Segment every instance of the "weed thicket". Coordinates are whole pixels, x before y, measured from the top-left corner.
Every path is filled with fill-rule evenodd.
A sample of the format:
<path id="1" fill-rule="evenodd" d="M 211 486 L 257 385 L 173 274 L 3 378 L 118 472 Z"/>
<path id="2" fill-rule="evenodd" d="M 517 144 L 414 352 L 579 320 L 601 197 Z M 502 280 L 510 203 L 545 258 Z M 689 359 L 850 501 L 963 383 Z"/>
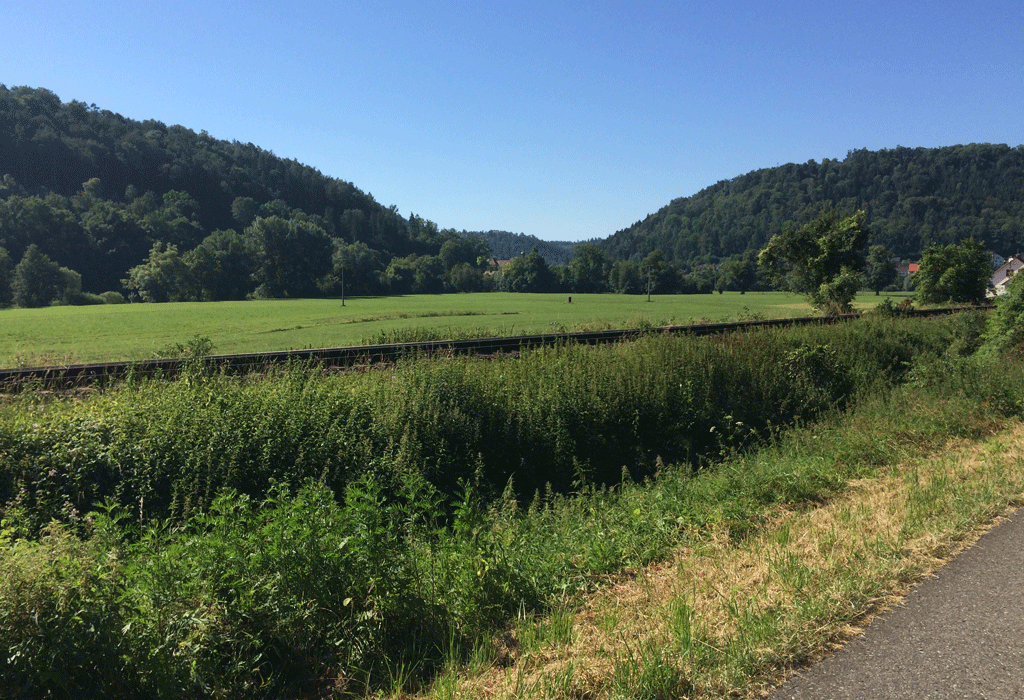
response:
<path id="1" fill-rule="evenodd" d="M 1021 381 L 1007 382 L 1007 369 L 948 354 L 958 326 L 950 322 L 872 320 L 847 326 L 758 333 L 699 340 L 654 336 L 614 349 L 559 347 L 491 363 L 449 358 L 340 377 L 296 367 L 261 379 L 234 380 L 197 370 L 172 383 L 142 382 L 75 402 L 17 396 L 0 416 L 0 487 L 4 504 L 0 580 L 1 698 L 77 695 L 132 697 L 289 697 L 422 688 L 440 669 L 475 659 L 488 633 L 596 586 L 606 575 L 649 562 L 711 530 L 742 538 L 758 527 L 772 505 L 823 500 L 851 478 L 958 434 L 980 433 L 1020 410 Z M 634 678 L 635 665 L 615 677 L 623 689 L 641 683 L 681 693 L 688 683 L 669 667 L 651 666 Z M 832 408 L 857 407 L 840 421 Z M 550 634 L 572 635 L 568 622 Z"/>
<path id="2" fill-rule="evenodd" d="M 179 517 L 207 508 L 222 487 L 261 499 L 272 480 L 296 483 L 315 477 L 340 494 L 355 477 L 370 472 L 387 484 L 408 473 L 418 473 L 450 499 L 462 481 L 476 479 L 484 492 L 497 496 L 510 482 L 520 500 L 551 487 L 556 492 L 570 492 L 581 484 L 615 484 L 625 468 L 638 480 L 655 473 L 658 463 L 686 463 L 698 468 L 726 452 L 744 449 L 785 426 L 812 420 L 872 388 L 902 382 L 914 356 L 939 355 L 954 342 L 950 324 L 934 321 L 867 320 L 842 326 L 742 333 L 714 338 L 683 338 L 655 335 L 611 348 L 564 345 L 488 362 L 464 358 L 406 361 L 393 369 L 338 376 L 300 365 L 244 380 L 216 375 L 191 362 L 180 382 L 141 381 L 84 401 L 41 401 L 29 395 L 0 411 L 0 500 L 12 525 L 34 532 L 54 518 L 64 520 L 109 498 L 141 519 Z"/>

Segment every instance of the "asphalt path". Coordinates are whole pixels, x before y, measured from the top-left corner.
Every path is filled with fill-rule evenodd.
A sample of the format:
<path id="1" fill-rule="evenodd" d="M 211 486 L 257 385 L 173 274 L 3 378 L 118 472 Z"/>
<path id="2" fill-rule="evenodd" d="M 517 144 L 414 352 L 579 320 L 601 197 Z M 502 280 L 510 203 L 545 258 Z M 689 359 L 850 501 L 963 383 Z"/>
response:
<path id="1" fill-rule="evenodd" d="M 769 694 L 768 700 L 944 700 L 948 699 L 991 700 L 1024 699 L 1024 507 L 1015 512 L 938 570 L 935 575 L 913 588 L 901 604 L 876 618 L 863 632 L 830 657 L 795 676 Z"/>

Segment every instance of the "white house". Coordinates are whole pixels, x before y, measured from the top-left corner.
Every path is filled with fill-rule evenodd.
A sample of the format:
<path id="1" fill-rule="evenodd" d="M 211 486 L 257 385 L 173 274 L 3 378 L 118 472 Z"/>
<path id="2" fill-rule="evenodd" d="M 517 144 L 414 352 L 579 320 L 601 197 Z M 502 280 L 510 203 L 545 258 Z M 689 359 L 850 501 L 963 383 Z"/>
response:
<path id="1" fill-rule="evenodd" d="M 1004 263 L 997 268 L 994 272 L 991 279 L 991 285 L 992 289 L 989 293 L 989 296 L 996 296 L 1004 293 L 1007 282 L 1024 267 L 1024 260 L 1019 254 L 1015 254 L 1006 259 Z"/>

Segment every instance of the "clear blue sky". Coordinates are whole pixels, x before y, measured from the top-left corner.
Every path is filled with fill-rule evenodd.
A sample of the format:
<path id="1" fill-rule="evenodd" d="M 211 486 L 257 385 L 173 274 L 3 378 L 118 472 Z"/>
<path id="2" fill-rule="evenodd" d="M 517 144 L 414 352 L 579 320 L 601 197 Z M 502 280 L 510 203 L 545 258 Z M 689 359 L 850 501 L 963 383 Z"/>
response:
<path id="1" fill-rule="evenodd" d="M 217 0 L 156 2 L 36 0 L 6 4 L 0 37 L 0 84 L 50 88 L 64 101 L 78 99 L 138 120 L 150 118 L 259 146 L 349 182 L 407 216 L 413 212 L 446 228 L 522 232 L 550 241 L 601 238 L 717 181 L 776 164 L 844 157 L 850 149 L 956 145 L 973 142 L 1024 144 L 1024 2 L 1017 0 L 928 1 L 657 2 L 532 0 L 279 2 L 272 5 Z"/>

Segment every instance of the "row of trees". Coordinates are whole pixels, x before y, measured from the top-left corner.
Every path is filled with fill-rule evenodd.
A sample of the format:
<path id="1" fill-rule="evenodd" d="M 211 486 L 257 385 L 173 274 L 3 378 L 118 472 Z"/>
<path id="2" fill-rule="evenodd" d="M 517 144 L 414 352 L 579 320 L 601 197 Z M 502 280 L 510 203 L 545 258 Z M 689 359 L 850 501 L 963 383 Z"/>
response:
<path id="1" fill-rule="evenodd" d="M 580 244 L 570 264 L 551 267 L 537 250 L 513 258 L 500 271 L 494 269 L 485 240 L 459 236 L 447 239 L 437 255 L 410 255 L 384 263 L 377 252 L 360 242 L 349 244 L 328 235 L 316 222 L 298 212 L 288 219 L 278 215 L 256 216 L 242 232 L 219 229 L 182 255 L 175 244 L 155 242 L 144 262 L 130 269 L 122 284 L 132 299 L 149 302 L 243 299 L 249 297 L 292 297 L 492 291 L 595 293 L 700 293 L 774 288 L 804 293 L 818 309 L 847 311 L 855 293 L 866 286 L 876 292 L 893 287 L 898 279 L 891 255 L 880 245 L 864 250 L 869 236 L 862 210 L 849 215 L 827 207 L 815 220 L 802 226 L 789 225 L 783 233 L 772 238 L 760 253 L 686 272 L 657 250 L 640 263 L 611 260 L 597 244 Z M 0 246 L 0 305 L 36 306 L 124 301 L 116 290 L 99 295 L 82 292 L 82 275 L 53 261 L 38 245 L 31 243 L 15 266 L 9 252 Z M 925 249 L 916 279 L 920 301 L 974 303 L 984 299 L 991 272 L 991 256 L 980 243 L 972 240 Z"/>
<path id="2" fill-rule="evenodd" d="M 549 267 L 538 251 L 515 257 L 502 269 L 497 288 L 507 291 L 640 294 L 650 292 L 661 294 L 701 293 L 782 289 L 804 292 L 820 286 L 825 278 L 842 271 L 842 280 L 830 280 L 837 293 L 845 294 L 866 288 L 877 292 L 903 288 L 892 255 L 882 246 L 872 246 L 865 252 L 866 229 L 863 224 L 863 212 L 847 217 L 829 208 L 820 219 L 805 227 L 791 227 L 792 235 L 774 241 L 762 259 L 753 251 L 715 265 L 688 267 L 667 259 L 661 251 L 654 251 L 639 262 L 612 259 L 599 244 L 578 244 L 569 264 Z M 801 258 L 804 252 L 816 259 L 820 270 L 794 269 L 789 261 Z M 827 302 L 830 290 L 816 292 L 814 301 L 817 306 Z M 782 258 L 772 264 L 772 258 Z"/>
<path id="3" fill-rule="evenodd" d="M 215 231 L 192 250 L 181 254 L 174 245 L 154 243 L 145 262 L 130 269 L 124 284 L 130 295 L 143 301 L 224 300 L 228 299 L 332 296 L 485 291 L 488 287 L 485 272 L 490 262 L 486 244 L 480 239 L 454 237 L 447 240 L 437 255 L 410 255 L 385 261 L 379 253 L 362 242 L 350 243 L 330 236 L 315 222 L 300 216 L 288 219 L 276 216 L 257 217 L 240 234 L 233 230 Z"/>
<path id="4" fill-rule="evenodd" d="M 858 211 L 848 215 L 828 206 L 812 221 L 802 226 L 788 225 L 783 233 L 773 236 L 758 257 L 759 268 L 775 288 L 803 293 L 816 308 L 832 312 L 850 312 L 853 298 L 866 282 L 876 293 L 894 280 L 896 273 L 883 246 L 872 246 L 865 257 L 864 251 L 870 234 L 865 224 L 865 212 Z M 992 273 L 992 257 L 980 242 L 968 239 L 958 244 L 933 245 L 926 248 L 914 279 L 919 301 L 926 304 L 953 303 L 978 303 L 985 299 Z"/>
<path id="5" fill-rule="evenodd" d="M 443 244 L 438 255 L 412 255 L 393 258 L 385 264 L 378 253 L 362 243 L 349 244 L 329 237 L 310 222 L 272 218 L 257 218 L 241 235 L 231 231 L 216 231 L 196 248 L 181 255 L 174 245 L 154 244 L 145 263 L 131 269 L 125 283 L 131 297 L 145 301 L 171 301 L 338 295 L 415 294 L 498 291 L 545 293 L 706 293 L 728 289 L 743 291 L 768 288 L 758 275 L 756 261 L 751 257 L 724 265 L 686 272 L 656 252 L 640 263 L 612 260 L 595 244 L 580 245 L 569 264 L 551 266 L 537 250 L 513 258 L 499 269 L 493 263 L 484 240 L 472 237 L 451 238 Z"/>

